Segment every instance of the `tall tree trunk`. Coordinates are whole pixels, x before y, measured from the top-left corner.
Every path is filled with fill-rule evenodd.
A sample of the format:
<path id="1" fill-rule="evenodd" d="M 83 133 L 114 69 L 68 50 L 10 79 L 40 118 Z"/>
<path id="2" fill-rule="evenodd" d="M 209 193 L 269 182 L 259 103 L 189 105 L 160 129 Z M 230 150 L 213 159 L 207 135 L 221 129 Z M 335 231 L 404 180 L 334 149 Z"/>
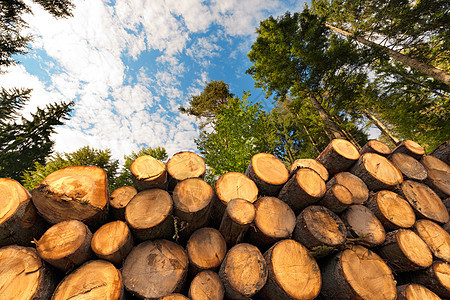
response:
<path id="1" fill-rule="evenodd" d="M 361 147 L 352 134 L 343 127 L 345 126 L 341 126 L 341 130 L 343 133 L 352 144 L 356 147 L 358 151 L 361 150 Z M 333 116 L 335 120 L 336 120 L 338 125 L 343 125 L 339 118 L 337 116 Z"/>
<path id="2" fill-rule="evenodd" d="M 426 64 L 415 59 L 407 56 L 399 52 L 366 39 L 360 36 L 356 36 L 352 33 L 341 29 L 334 26 L 330 24 L 326 23 L 325 25 L 334 31 L 343 35 L 355 38 L 359 42 L 370 47 L 380 47 L 386 54 L 395 59 L 407 65 L 412 68 L 421 72 L 445 84 L 450 85 L 450 74 L 446 73 L 445 71 L 430 65 Z"/>
<path id="3" fill-rule="evenodd" d="M 317 146 L 317 144 L 314 140 L 309 131 L 303 122 L 302 122 L 300 117 L 298 113 L 295 113 L 295 114 L 297 118 L 296 122 L 298 127 L 297 119 L 299 121 L 302 126 L 305 132 L 310 140 L 317 155 L 321 153 L 320 152 Z"/>
<path id="4" fill-rule="evenodd" d="M 333 137 L 332 138 L 346 139 L 346 138 L 342 133 L 338 126 L 332 119 L 330 116 L 324 109 L 314 96 L 310 95 L 308 95 L 308 97 L 312 105 L 319 115 L 325 124 L 326 128 L 330 130 Z"/>
<path id="5" fill-rule="evenodd" d="M 396 137 L 393 134 L 379 119 L 372 114 L 369 110 L 365 109 L 364 112 L 367 117 L 368 118 L 373 121 L 376 127 L 381 131 L 388 136 L 391 141 L 396 145 L 398 144 L 400 140 Z"/>

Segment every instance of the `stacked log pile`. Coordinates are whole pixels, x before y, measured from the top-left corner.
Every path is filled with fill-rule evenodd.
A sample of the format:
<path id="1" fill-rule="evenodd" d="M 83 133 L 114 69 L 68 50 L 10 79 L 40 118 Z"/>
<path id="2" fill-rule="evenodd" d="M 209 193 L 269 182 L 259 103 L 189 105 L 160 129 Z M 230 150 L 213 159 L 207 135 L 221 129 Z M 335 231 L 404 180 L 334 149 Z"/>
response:
<path id="1" fill-rule="evenodd" d="M 0 299 L 311 299 L 450 299 L 450 240 L 449 227 L 450 168 L 448 164 L 449 143 L 445 143 L 429 155 L 416 142 L 405 140 L 392 150 L 386 145 L 373 139 L 359 151 L 348 141 L 336 139 L 315 159 L 298 159 L 289 169 L 272 154 L 260 153 L 253 156 L 245 174 L 232 172 L 222 175 L 212 187 L 203 180 L 205 165 L 203 159 L 193 152 L 178 152 L 166 164 L 149 156 L 137 158 L 130 167 L 135 185 L 122 187 L 109 194 L 105 170 L 96 167 L 78 166 L 65 168 L 51 174 L 35 189 L 29 192 L 15 180 L 0 178 Z"/>

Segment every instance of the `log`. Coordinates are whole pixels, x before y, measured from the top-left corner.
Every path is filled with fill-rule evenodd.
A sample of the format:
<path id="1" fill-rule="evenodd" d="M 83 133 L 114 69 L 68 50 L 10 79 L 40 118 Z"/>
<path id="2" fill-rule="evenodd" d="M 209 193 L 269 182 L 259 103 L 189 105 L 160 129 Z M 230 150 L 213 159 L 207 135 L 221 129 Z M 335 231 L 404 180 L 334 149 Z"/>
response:
<path id="1" fill-rule="evenodd" d="M 199 178 L 190 178 L 182 181 L 177 184 L 173 192 L 174 212 L 174 216 L 182 223 L 178 234 L 182 235 L 185 240 L 196 230 L 208 224 L 211 204 L 214 198 L 214 189 L 207 183 Z"/>
<path id="2" fill-rule="evenodd" d="M 167 169 L 164 163 L 149 155 L 144 155 L 135 159 L 131 165 L 130 168 L 134 185 L 138 191 L 140 191 L 157 188 L 163 189 L 167 189 L 168 184 L 167 175 Z"/>
<path id="3" fill-rule="evenodd" d="M 326 184 L 327 189 L 329 189 L 333 186 L 337 184 L 341 185 L 347 188 L 351 192 L 352 196 L 352 204 L 363 204 L 368 199 L 369 195 L 369 190 L 366 184 L 358 177 L 351 173 L 347 172 L 341 172 L 332 177 Z"/>
<path id="4" fill-rule="evenodd" d="M 243 199 L 232 199 L 228 204 L 222 219 L 219 229 L 220 232 L 224 238 L 229 248 L 242 241 L 250 225 L 254 220 L 256 214 L 256 210 L 253 204 Z"/>
<path id="5" fill-rule="evenodd" d="M 414 232 L 419 235 L 420 238 L 422 238 L 428 246 L 436 258 L 450 263 L 450 234 L 444 230 L 441 226 L 432 221 L 423 219 L 417 221 L 414 225 Z"/>
<path id="6" fill-rule="evenodd" d="M 435 149 L 429 154 L 441 160 L 447 164 L 448 165 L 450 165 L 450 141 L 448 141 L 441 144 Z"/>
<path id="7" fill-rule="evenodd" d="M 400 229 L 387 233 L 385 242 L 379 247 L 378 254 L 387 261 L 393 271 L 398 273 L 423 269 L 429 267 L 433 262 L 433 257 L 431 252 L 426 243 L 415 233 L 411 230 L 407 229 Z"/>
<path id="8" fill-rule="evenodd" d="M 255 183 L 245 175 L 237 172 L 229 172 L 219 177 L 215 184 L 215 190 L 216 196 L 213 201 L 211 211 L 211 222 L 214 227 L 218 227 L 225 211 L 227 204 L 232 200 L 238 198 L 244 199 L 252 203 L 256 202 L 258 195 L 258 189 Z"/>
<path id="9" fill-rule="evenodd" d="M 450 279 L 449 281 L 450 273 L 450 264 L 440 261 L 435 261 L 431 266 L 424 270 L 413 273 L 412 278 L 412 282 L 422 285 L 429 289 L 436 294 L 444 299 L 450 299 Z"/>
<path id="10" fill-rule="evenodd" d="M 28 299 L 32 300 L 45 299 L 50 299 L 56 285 L 56 280 L 46 265 L 39 257 L 34 248 L 13 245 L 0 248 L 0 299 Z"/>
<path id="11" fill-rule="evenodd" d="M 442 299 L 430 290 L 421 285 L 417 284 L 404 284 L 406 285 L 397 286 L 397 296 L 398 294 L 397 300 L 439 300 Z"/>
<path id="12" fill-rule="evenodd" d="M 403 140 L 402 142 L 398 144 L 396 148 L 392 150 L 392 154 L 397 153 L 403 153 L 413 157 L 414 158 L 418 160 L 425 154 L 425 149 L 417 143 L 411 140 Z"/>
<path id="13" fill-rule="evenodd" d="M 431 155 L 427 155 L 422 158 L 421 162 L 427 171 L 428 176 L 425 182 L 429 187 L 433 189 L 436 193 L 439 196 L 443 199 L 450 196 L 450 166 L 441 160 Z"/>
<path id="14" fill-rule="evenodd" d="M 189 298 L 188 298 L 183 295 L 178 293 L 176 293 L 160 298 L 160 300 L 189 300 Z"/>
<path id="15" fill-rule="evenodd" d="M 362 205 L 351 205 L 341 216 L 342 221 L 347 225 L 349 237 L 357 240 L 357 243 L 361 244 L 367 247 L 374 247 L 379 245 L 385 241 L 386 234 L 384 228 L 381 223 L 371 211 L 366 207 Z"/>
<path id="16" fill-rule="evenodd" d="M 365 153 L 375 153 L 379 155 L 387 157 L 391 154 L 391 150 L 388 145 L 376 140 L 370 140 L 360 149 L 359 154 L 361 155 Z"/>
<path id="17" fill-rule="evenodd" d="M 333 175 L 337 173 L 342 172 L 346 170 L 357 161 L 360 156 L 358 151 L 355 146 L 346 140 L 340 139 L 333 139 L 328 145 L 323 152 L 320 153 L 316 160 L 322 164 L 327 170 L 330 175 Z"/>
<path id="18" fill-rule="evenodd" d="M 370 190 L 375 191 L 384 189 L 391 190 L 403 182 L 403 177 L 399 169 L 392 164 L 387 158 L 374 153 L 364 153 L 350 170 L 350 172 L 362 179 Z"/>
<path id="19" fill-rule="evenodd" d="M 132 249 L 134 245 L 131 232 L 125 222 L 119 220 L 108 223 L 99 228 L 94 234 L 91 243 L 91 249 L 98 258 L 110 261 L 117 266 L 121 266 L 123 261 Z"/>
<path id="20" fill-rule="evenodd" d="M 40 257 L 50 264 L 66 273 L 67 273 L 79 266 L 91 258 L 93 254 L 90 247 L 92 238 L 92 234 L 88 227 L 83 223 L 77 220 L 70 220 L 61 222 L 50 227 L 36 243 L 36 249 Z"/>
<path id="21" fill-rule="evenodd" d="M 166 240 L 154 240 L 152 241 L 146 241 L 136 246 L 127 257 L 122 267 L 123 282 L 126 290 L 134 296 L 140 299 L 157 299 L 181 291 L 187 275 L 189 262 L 188 257 L 183 248 L 177 244 Z"/>
<path id="22" fill-rule="evenodd" d="M 188 294 L 192 300 L 223 300 L 225 292 L 223 284 L 218 274 L 210 270 L 206 270 L 201 272 L 197 274 L 191 282 Z"/>
<path id="23" fill-rule="evenodd" d="M 445 206 L 442 201 L 436 193 L 430 188 L 424 184 L 414 181 L 408 180 L 402 183 L 398 191 L 409 203 L 413 209 L 415 213 L 417 218 L 426 218 L 432 220 L 441 224 L 445 223 L 449 221 L 449 214 Z"/>
<path id="24" fill-rule="evenodd" d="M 341 213 L 350 206 L 353 202 L 353 196 L 349 189 L 344 186 L 339 184 L 335 184 L 329 188 L 322 199 L 317 204 L 325 207 L 329 209 L 335 213 Z"/>
<path id="25" fill-rule="evenodd" d="M 264 255 L 266 261 L 268 272 L 267 282 L 257 296 L 262 299 L 277 299 L 282 300 L 303 299 L 301 300 L 313 299 L 318 296 L 321 288 L 321 276 L 319 266 L 313 257 L 309 254 L 307 249 L 301 244 L 293 240 L 282 240 L 270 248 Z"/>
<path id="26" fill-rule="evenodd" d="M 343 245 L 347 239 L 347 231 L 345 225 L 339 217 L 330 210 L 322 206 L 313 205 L 306 208 L 297 216 L 296 225 L 292 237 L 295 240 L 299 242 L 310 250 L 312 250 L 313 255 L 322 256 L 326 255 L 339 246 Z M 322 249 L 329 249 L 329 251 L 323 252 Z"/>
<path id="27" fill-rule="evenodd" d="M 125 209 L 128 204 L 131 200 L 138 192 L 134 187 L 130 186 L 123 186 L 113 191 L 110 196 L 110 211 L 115 219 L 118 220 L 125 221 Z"/>
<path id="28" fill-rule="evenodd" d="M 160 238 L 172 238 L 174 231 L 174 225 L 172 215 L 173 202 L 169 193 L 160 189 L 150 189 L 138 193 L 129 203 L 126 208 L 125 215 L 126 221 L 135 237 L 141 240 L 155 239 Z"/>
<path id="29" fill-rule="evenodd" d="M 384 227 L 386 231 L 391 231 L 402 228 L 409 228 L 413 226 L 416 220 L 414 211 L 406 200 L 392 191 L 382 190 L 370 196 L 365 206 L 371 210 Z"/>
<path id="30" fill-rule="evenodd" d="M 443 229 L 447 231 L 446 232 L 450 233 L 450 221 L 448 222 L 443 225 Z"/>
<path id="31" fill-rule="evenodd" d="M 247 176 L 255 182 L 258 188 L 259 194 L 263 196 L 276 196 L 289 178 L 289 173 L 282 161 L 271 154 L 265 153 L 258 153 L 253 156 L 247 169 L 245 175 Z"/>
<path id="32" fill-rule="evenodd" d="M 401 172 L 403 176 L 404 180 L 411 179 L 409 180 L 423 181 L 428 177 L 427 172 L 424 166 L 417 160 L 411 156 L 403 153 L 395 153 L 390 156 L 390 160 Z"/>
<path id="33" fill-rule="evenodd" d="M 47 176 L 36 188 L 31 191 L 32 196 L 32 200 L 40 215 L 44 217 L 47 222 L 53 224 L 72 219 L 81 221 L 92 227 L 90 228 L 98 227 L 105 222 L 107 216 L 109 199 L 106 173 L 103 169 L 93 166 L 71 166 L 56 171 Z"/>
<path id="34" fill-rule="evenodd" d="M 224 285 L 226 298 L 231 299 L 250 299 L 263 288 L 267 280 L 267 266 L 264 258 L 260 251 L 253 245 L 245 243 L 239 243 L 229 250 L 219 270 L 219 276 Z"/>
<path id="35" fill-rule="evenodd" d="M 329 177 L 328 171 L 327 170 L 322 164 L 317 161 L 313 159 L 296 159 L 291 166 L 289 172 L 291 177 L 298 169 L 305 168 L 309 168 L 317 172 L 321 177 L 324 181 L 327 181 Z"/>
<path id="36" fill-rule="evenodd" d="M 203 178 L 206 170 L 206 166 L 204 160 L 200 156 L 193 152 L 189 151 L 185 151 L 174 154 L 167 162 L 167 170 L 169 177 L 169 190 L 173 190 L 177 183 L 183 180 L 190 178 Z"/>
<path id="37" fill-rule="evenodd" d="M 278 196 L 278 198 L 288 204 L 296 214 L 309 205 L 317 203 L 324 195 L 326 191 L 326 186 L 324 180 L 320 176 L 320 175 L 313 170 L 308 168 L 304 168 L 298 170 L 293 177 L 291 177 L 281 190 Z"/>
<path id="38" fill-rule="evenodd" d="M 354 245 L 349 248 L 333 256 L 322 268 L 322 287 L 321 294 L 327 299 L 396 299 L 396 285 L 392 272 L 383 260 L 375 253 L 359 245 Z"/>
<path id="39" fill-rule="evenodd" d="M 217 270 L 226 255 L 227 247 L 225 240 L 221 234 L 217 229 L 206 227 L 199 229 L 193 233 L 187 243 L 186 250 L 188 255 L 190 272 L 194 276 L 198 273 L 205 270 Z"/>
<path id="40" fill-rule="evenodd" d="M 31 200 L 31 196 L 25 188 L 18 182 L 12 179 L 4 178 L 0 178 L 0 247 L 13 244 L 24 246 L 31 246 L 32 239 L 38 239 L 44 232 L 47 226 L 45 222 L 38 214 Z"/>
<path id="41" fill-rule="evenodd" d="M 58 285 L 53 295 L 52 300 L 79 299 L 107 299 L 116 300 L 123 299 L 124 288 L 120 271 L 114 267 L 112 263 L 102 260 L 94 260 L 86 263 L 70 274 Z"/>
<path id="42" fill-rule="evenodd" d="M 296 223 L 296 218 L 294 213 L 288 205 L 277 198 L 273 197 L 260 197 L 255 203 L 255 208 L 256 210 L 254 222 L 254 227 L 247 231 L 249 241 L 262 249 L 267 249 L 279 240 L 289 238 L 291 237 Z"/>

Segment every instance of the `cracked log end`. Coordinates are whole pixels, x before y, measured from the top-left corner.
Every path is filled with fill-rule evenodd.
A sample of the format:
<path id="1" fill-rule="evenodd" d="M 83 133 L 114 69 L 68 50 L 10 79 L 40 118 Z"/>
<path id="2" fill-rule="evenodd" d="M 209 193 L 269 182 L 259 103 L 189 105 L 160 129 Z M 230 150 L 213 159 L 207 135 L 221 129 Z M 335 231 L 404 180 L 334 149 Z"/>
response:
<path id="1" fill-rule="evenodd" d="M 166 189 L 168 181 L 167 180 L 167 170 L 166 165 L 162 162 L 153 157 L 148 155 L 138 157 L 136 160 L 134 160 L 130 168 L 134 185 L 138 191 L 141 191 L 149 189 L 156 188 Z"/>
<path id="2" fill-rule="evenodd" d="M 193 300 L 205 300 L 214 299 L 223 300 L 225 292 L 223 284 L 218 274 L 212 271 L 208 270 L 201 272 L 195 276 L 190 285 L 188 296 Z"/>

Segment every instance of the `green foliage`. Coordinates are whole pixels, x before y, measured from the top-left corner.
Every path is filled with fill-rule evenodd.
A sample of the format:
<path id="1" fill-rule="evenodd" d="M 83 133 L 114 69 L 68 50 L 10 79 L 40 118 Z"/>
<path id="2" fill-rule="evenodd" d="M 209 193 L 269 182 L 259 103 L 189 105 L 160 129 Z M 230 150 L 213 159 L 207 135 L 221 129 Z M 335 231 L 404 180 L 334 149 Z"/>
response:
<path id="1" fill-rule="evenodd" d="M 272 140 L 275 128 L 271 124 L 269 116 L 263 110 L 260 103 L 253 104 L 248 100 L 249 94 L 244 93 L 242 100 L 237 98 L 228 98 L 228 106 L 222 106 L 217 109 L 215 118 L 211 123 L 212 130 L 207 128 L 201 131 L 199 138 L 195 140 L 198 148 L 208 167 L 208 175 L 206 178 L 210 183 L 218 176 L 233 171 L 244 173 L 253 155 L 262 152 L 273 153 L 276 143 Z"/>
<path id="2" fill-rule="evenodd" d="M 96 166 L 104 169 L 107 175 L 108 183 L 110 188 L 115 185 L 116 176 L 119 168 L 119 161 L 112 158 L 110 150 L 99 150 L 86 146 L 70 153 L 56 153 L 48 157 L 44 164 L 37 162 L 35 163 L 33 171 L 27 171 L 24 173 L 22 182 L 23 186 L 29 190 L 33 189 L 47 176 L 53 172 L 66 167 L 83 165 L 88 166 Z"/>
<path id="3" fill-rule="evenodd" d="M 34 163 L 44 163 L 46 157 L 51 153 L 54 142 L 50 140 L 50 136 L 55 130 L 55 126 L 62 125 L 64 120 L 67 120 L 73 104 L 74 103 L 49 104 L 44 109 L 38 108 L 36 112 L 32 114 L 30 120 L 23 117 L 18 120 L 19 111 L 30 98 L 30 89 L 14 89 L 10 91 L 2 89 L 0 95 L 0 177 L 12 178 L 19 181 L 24 171 L 30 171 L 33 167 Z"/>

